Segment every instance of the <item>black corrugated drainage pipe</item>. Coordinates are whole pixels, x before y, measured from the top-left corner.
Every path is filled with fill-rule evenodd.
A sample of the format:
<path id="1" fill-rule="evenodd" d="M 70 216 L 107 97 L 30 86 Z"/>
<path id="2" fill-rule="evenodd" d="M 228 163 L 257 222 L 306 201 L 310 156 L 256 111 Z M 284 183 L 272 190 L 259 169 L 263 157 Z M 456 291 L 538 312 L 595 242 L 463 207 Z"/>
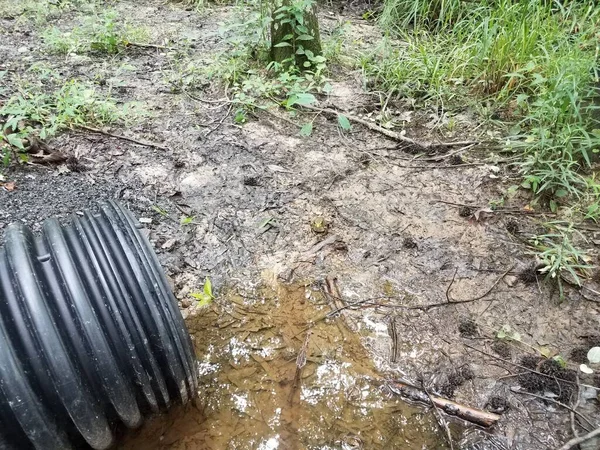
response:
<path id="1" fill-rule="evenodd" d="M 114 444 L 116 430 L 123 427 L 132 428 L 139 426 L 146 415 L 166 409 L 174 403 L 186 403 L 196 393 L 197 377 L 193 347 L 175 299 L 157 259 L 148 241 L 139 231 L 140 226 L 130 213 L 115 201 L 101 205 L 99 214 L 86 213 L 62 227 L 56 219 L 45 220 L 42 234 L 37 238 L 23 224 L 13 224 L 6 230 L 4 247 L 0 249 L 0 449 L 57 449 L 82 448 L 105 449 Z"/>

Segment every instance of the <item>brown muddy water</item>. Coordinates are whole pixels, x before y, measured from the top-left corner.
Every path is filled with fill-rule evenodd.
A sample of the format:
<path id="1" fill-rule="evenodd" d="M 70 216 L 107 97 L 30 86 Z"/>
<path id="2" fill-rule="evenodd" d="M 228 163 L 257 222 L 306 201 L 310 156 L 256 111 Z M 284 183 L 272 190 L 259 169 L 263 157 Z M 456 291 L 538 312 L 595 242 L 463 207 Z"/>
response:
<path id="1" fill-rule="evenodd" d="M 121 449 L 252 449 L 268 450 L 307 449 L 447 449 L 435 418 L 424 408 L 409 405 L 391 394 L 361 344 L 361 336 L 349 330 L 341 317 L 324 318 L 336 306 L 328 304 L 319 288 L 299 284 L 257 288 L 250 296 L 233 290 L 223 295 L 209 308 L 186 311 L 186 321 L 194 340 L 199 362 L 200 382 L 199 394 L 193 405 L 177 408 L 167 415 L 153 419 L 126 439 Z M 299 370 L 304 354 L 306 359 L 304 367 Z"/>

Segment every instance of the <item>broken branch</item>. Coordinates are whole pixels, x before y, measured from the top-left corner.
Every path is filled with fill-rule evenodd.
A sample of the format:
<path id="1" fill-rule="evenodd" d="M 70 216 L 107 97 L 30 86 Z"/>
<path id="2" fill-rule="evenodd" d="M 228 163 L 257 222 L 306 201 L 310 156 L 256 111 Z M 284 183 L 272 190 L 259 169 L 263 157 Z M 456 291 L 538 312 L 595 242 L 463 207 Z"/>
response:
<path id="1" fill-rule="evenodd" d="M 583 436 L 571 439 L 557 450 L 568 450 L 582 443 L 592 439 L 596 437 L 596 436 L 600 436 L 600 427 Z"/>
<path id="2" fill-rule="evenodd" d="M 396 141 L 403 142 L 423 148 L 426 148 L 434 146 L 445 146 L 468 145 L 478 144 L 478 141 L 473 141 L 453 143 L 452 142 L 442 143 L 430 143 L 424 144 L 391 130 L 382 127 L 359 117 L 344 113 L 343 115 L 349 120 L 362 125 L 373 131 L 377 132 Z M 323 113 L 337 116 L 341 114 L 337 110 L 326 108 L 321 108 L 309 105 L 302 105 L 303 108 Z"/>
<path id="3" fill-rule="evenodd" d="M 140 145 L 167 151 L 169 150 L 169 148 L 152 142 L 144 141 L 120 135 L 115 134 L 99 129 L 83 125 L 77 125 L 77 129 L 78 128 L 91 132 L 111 137 L 122 140 L 127 141 Z"/>
<path id="4" fill-rule="evenodd" d="M 493 425 L 500 419 L 500 415 L 472 408 L 438 396 L 432 395 L 413 385 L 403 382 L 389 382 L 390 390 L 400 396 L 413 401 L 434 405 L 442 411 L 449 415 L 454 416 L 474 424 L 484 427 L 489 427 Z"/>

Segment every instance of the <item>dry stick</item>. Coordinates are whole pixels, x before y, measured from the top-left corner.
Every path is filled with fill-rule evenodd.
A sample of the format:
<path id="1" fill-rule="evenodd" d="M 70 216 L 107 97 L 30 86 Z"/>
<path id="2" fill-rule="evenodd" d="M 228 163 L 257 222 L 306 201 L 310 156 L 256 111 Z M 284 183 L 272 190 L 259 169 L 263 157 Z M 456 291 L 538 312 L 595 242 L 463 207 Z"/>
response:
<path id="1" fill-rule="evenodd" d="M 600 428 L 598 428 L 583 436 L 576 438 L 571 439 L 557 450 L 568 450 L 582 443 L 592 439 L 597 436 L 600 436 Z"/>
<path id="2" fill-rule="evenodd" d="M 423 387 L 422 389 L 427 395 L 431 404 L 432 404 L 436 414 L 439 423 L 441 427 L 445 430 L 447 437 L 451 450 L 454 450 L 453 442 L 451 433 L 448 425 L 446 421 L 440 411 L 436 403 L 433 399 L 430 393 Z"/>
<path id="3" fill-rule="evenodd" d="M 168 151 L 170 149 L 165 146 L 151 142 L 139 140 L 132 138 L 107 132 L 103 130 L 83 125 L 75 125 L 79 128 L 91 132 L 104 135 L 118 139 L 131 142 L 140 145 L 148 147 L 156 148 L 162 150 Z"/>
<path id="4" fill-rule="evenodd" d="M 572 415 L 573 414 L 577 415 L 586 422 L 592 427 L 596 426 L 585 416 L 581 413 L 580 413 L 573 408 L 563 403 L 553 399 L 525 391 L 519 391 L 514 389 L 510 389 L 511 392 L 521 394 L 527 395 L 546 401 L 548 401 L 570 411 Z M 590 431 L 587 428 L 586 431 Z"/>
<path id="5" fill-rule="evenodd" d="M 590 388 L 595 390 L 600 391 L 599 387 L 581 383 L 579 384 L 573 381 L 548 375 L 538 371 L 502 358 L 472 346 L 468 344 L 463 342 L 464 346 L 482 354 L 486 356 L 491 357 L 495 359 L 527 371 L 550 379 L 554 381 L 559 381 L 570 384 L 578 386 L 582 386 Z"/>
<path id="6" fill-rule="evenodd" d="M 469 167 L 482 166 L 487 164 L 485 163 L 471 163 L 452 165 L 405 165 L 389 163 L 397 167 L 411 169 L 455 169 L 465 167 Z"/>
<path id="7" fill-rule="evenodd" d="M 208 137 L 208 136 L 219 128 L 230 114 L 233 107 L 233 102 L 229 107 L 227 111 L 220 120 L 215 127 L 211 128 L 204 136 L 204 138 Z"/>
<path id="8" fill-rule="evenodd" d="M 399 159 L 408 161 L 429 162 L 437 162 L 449 158 L 453 156 L 464 152 L 474 147 L 476 143 L 465 145 L 465 146 L 456 150 L 442 155 L 434 156 L 426 158 L 419 158 L 418 156 L 411 158 L 397 158 Z M 392 148 L 388 150 L 393 150 Z"/>
<path id="9" fill-rule="evenodd" d="M 127 46 L 130 46 L 144 48 L 151 48 L 169 50 L 176 50 L 176 48 L 170 47 L 154 44 L 147 44 L 131 42 L 127 42 Z"/>
<path id="10" fill-rule="evenodd" d="M 191 94 L 186 90 L 182 88 L 182 92 L 191 99 L 202 103 L 215 104 L 220 104 L 219 107 L 232 103 L 232 101 L 226 98 L 218 100 L 210 100 L 199 97 L 197 97 Z"/>
<path id="11" fill-rule="evenodd" d="M 404 142 L 421 147 L 426 148 L 433 146 L 450 146 L 465 145 L 478 144 L 478 141 L 453 142 L 434 144 L 423 144 L 394 131 L 386 129 L 380 126 L 358 117 L 346 114 L 344 115 L 347 119 L 365 126 L 371 130 L 377 132 L 397 141 Z M 340 113 L 334 109 L 324 108 L 320 108 L 309 105 L 302 105 L 303 108 L 319 112 L 338 116 Z"/>
<path id="12" fill-rule="evenodd" d="M 579 375 L 576 375 L 576 380 L 578 384 L 577 389 L 577 396 L 575 404 L 574 404 L 571 412 L 570 413 L 571 426 L 573 434 L 575 438 L 579 437 L 579 435 L 576 428 L 575 421 L 575 414 L 580 402 L 581 392 L 581 390 L 579 384 Z M 585 430 L 588 431 L 590 430 Z"/>
<path id="13" fill-rule="evenodd" d="M 388 382 L 388 386 L 393 393 L 410 400 L 427 404 L 431 402 L 447 414 L 483 427 L 489 427 L 493 425 L 500 419 L 500 415 L 469 407 L 444 398 L 429 394 L 418 387 L 411 384 L 405 381 L 395 381 L 393 382 Z"/>
<path id="14" fill-rule="evenodd" d="M 516 214 L 533 215 L 546 215 L 553 216 L 557 214 L 548 212 L 543 212 L 529 211 L 517 208 L 499 208 L 491 211 L 494 213 Z M 474 209 L 482 209 L 489 208 L 486 206 L 472 205 L 460 203 L 441 200 L 435 200 L 430 203 L 440 203 L 458 207 L 466 207 Z M 437 166 L 432 166 L 430 167 L 434 168 Z M 460 165 L 456 167 L 460 167 Z"/>
<path id="15" fill-rule="evenodd" d="M 455 270 L 453 278 L 451 282 L 446 291 L 446 298 L 449 303 L 458 303 L 458 302 L 462 303 L 473 302 L 481 299 L 487 296 L 497 285 L 510 271 L 515 268 L 516 264 L 513 264 L 498 277 L 495 282 L 491 285 L 489 289 L 482 294 L 476 297 L 470 299 L 464 300 L 457 300 L 453 299 L 450 295 L 450 290 L 455 280 L 455 277 L 458 269 Z"/>

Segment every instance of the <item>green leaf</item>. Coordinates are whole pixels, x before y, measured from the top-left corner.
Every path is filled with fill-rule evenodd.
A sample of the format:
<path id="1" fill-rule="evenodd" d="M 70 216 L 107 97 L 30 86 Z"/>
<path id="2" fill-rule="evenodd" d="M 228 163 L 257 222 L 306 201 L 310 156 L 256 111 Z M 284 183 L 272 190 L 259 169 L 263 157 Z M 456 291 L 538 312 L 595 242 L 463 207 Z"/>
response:
<path id="1" fill-rule="evenodd" d="M 276 48 L 288 47 L 292 47 L 292 45 L 288 42 L 281 42 L 279 43 L 274 45 L 273 47 Z"/>
<path id="2" fill-rule="evenodd" d="M 549 203 L 550 210 L 555 214 L 558 209 L 558 205 L 556 201 L 554 200 L 550 200 Z"/>
<path id="3" fill-rule="evenodd" d="M 297 93 L 299 94 L 294 94 L 290 96 L 290 97 L 286 103 L 288 107 L 292 107 L 294 105 L 309 105 L 316 102 L 316 98 L 312 94 L 308 93 Z"/>
<path id="4" fill-rule="evenodd" d="M 311 122 L 307 122 L 309 123 L 304 124 L 299 132 L 300 136 L 307 137 L 311 135 L 313 130 L 313 123 Z"/>
<path id="5" fill-rule="evenodd" d="M 12 134 L 5 135 L 5 139 L 7 140 L 9 144 L 21 150 L 25 150 L 23 145 L 22 140 L 17 134 L 10 133 Z"/>
<path id="6" fill-rule="evenodd" d="M 338 123 L 342 129 L 346 131 L 351 130 L 351 128 L 352 128 L 349 120 L 346 116 L 339 114 L 338 115 Z"/>
<path id="7" fill-rule="evenodd" d="M 561 198 L 566 196 L 568 195 L 568 191 L 564 189 L 560 189 L 556 191 L 555 195 L 557 198 Z"/>
<path id="8" fill-rule="evenodd" d="M 311 67 L 311 65 L 312 65 L 310 61 L 306 61 L 303 63 L 303 67 L 307 67 L 305 68 Z"/>
<path id="9" fill-rule="evenodd" d="M 180 221 L 181 225 L 187 225 L 193 222 L 194 217 L 192 216 L 182 216 Z"/>
<path id="10" fill-rule="evenodd" d="M 198 301 L 197 305 L 200 307 L 205 307 L 209 306 L 212 302 L 213 299 L 202 292 L 194 292 L 189 294 L 190 296 Z"/>
<path id="11" fill-rule="evenodd" d="M 314 37 L 310 35 L 306 34 L 302 34 L 304 35 L 299 35 L 296 39 L 300 41 L 309 41 L 314 39 Z"/>
<path id="12" fill-rule="evenodd" d="M 557 355 L 552 358 L 552 359 L 558 363 L 560 367 L 564 369 L 565 368 L 567 367 L 567 363 L 564 358 L 560 355 Z"/>
<path id="13" fill-rule="evenodd" d="M 287 41 L 292 39 L 293 38 L 293 34 L 288 34 L 282 37 L 282 41 Z"/>
<path id="14" fill-rule="evenodd" d="M 206 277 L 203 289 L 204 293 L 212 298 L 213 298 L 212 289 L 212 285 L 211 281 L 209 277 Z"/>

